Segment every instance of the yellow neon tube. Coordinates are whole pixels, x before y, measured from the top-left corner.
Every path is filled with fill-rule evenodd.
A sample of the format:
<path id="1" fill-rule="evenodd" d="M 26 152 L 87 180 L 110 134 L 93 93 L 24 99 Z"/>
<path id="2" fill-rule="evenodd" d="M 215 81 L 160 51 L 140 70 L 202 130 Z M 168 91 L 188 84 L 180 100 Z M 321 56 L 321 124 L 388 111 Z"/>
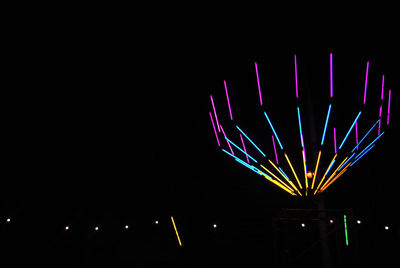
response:
<path id="1" fill-rule="evenodd" d="M 274 163 L 270 160 L 268 160 L 271 165 L 285 178 L 286 178 L 285 176 Z M 288 181 L 293 188 L 294 189 L 302 196 L 298 189 L 297 188 L 292 182 L 290 179 L 289 181 Z"/>
<path id="2" fill-rule="evenodd" d="M 294 169 L 286 153 L 284 154 L 286 159 L 289 164 L 292 171 L 296 179 L 296 180 L 298 183 L 300 187 L 301 190 L 302 188 L 302 186 L 297 176 L 297 174 L 296 174 Z"/>
<path id="3" fill-rule="evenodd" d="M 333 162 L 337 156 L 337 154 L 335 154 L 335 155 L 328 166 L 327 170 L 325 171 L 324 175 L 316 189 L 314 193 L 314 195 L 315 195 L 321 185 L 325 178 L 327 173 L 329 170 L 329 169 L 333 163 Z"/>
<path id="4" fill-rule="evenodd" d="M 348 167 L 352 162 L 351 162 L 347 165 L 346 166 L 328 185 L 324 186 L 324 188 L 319 191 L 322 192 L 325 190 L 334 182 L 347 171 Z"/>
<path id="5" fill-rule="evenodd" d="M 260 172 L 258 171 L 261 175 L 262 175 L 268 180 L 276 185 L 282 189 L 293 195 L 295 195 L 293 191 L 291 191 L 279 183 L 273 180 L 267 176 L 266 176 Z"/>
<path id="6" fill-rule="evenodd" d="M 171 215 L 171 220 L 173 224 L 173 226 L 175 230 L 176 234 L 179 244 L 179 246 L 183 246 L 182 245 L 177 229 L 173 218 Z"/>
<path id="7" fill-rule="evenodd" d="M 311 187 L 312 190 L 314 187 L 314 185 L 318 169 L 321 155 L 321 149 L 319 152 L 316 166 L 313 179 Z"/>
<path id="8" fill-rule="evenodd" d="M 328 179 L 321 187 L 321 191 L 324 187 L 324 186 L 328 185 L 328 184 L 332 178 L 336 175 L 337 170 L 343 165 L 348 158 L 347 156 L 342 162 L 336 169 Z"/>
<path id="9" fill-rule="evenodd" d="M 303 163 L 304 168 L 305 182 L 306 188 L 306 192 L 305 193 L 307 197 L 308 184 L 307 175 L 307 173 L 305 159 L 304 155 L 305 153 L 303 149 L 302 151 Z"/>
<path id="10" fill-rule="evenodd" d="M 286 184 L 281 180 L 274 174 L 269 170 L 262 165 L 260 164 L 261 167 L 265 170 L 276 179 L 282 184 L 286 187 L 292 191 L 295 191 L 292 189 Z"/>

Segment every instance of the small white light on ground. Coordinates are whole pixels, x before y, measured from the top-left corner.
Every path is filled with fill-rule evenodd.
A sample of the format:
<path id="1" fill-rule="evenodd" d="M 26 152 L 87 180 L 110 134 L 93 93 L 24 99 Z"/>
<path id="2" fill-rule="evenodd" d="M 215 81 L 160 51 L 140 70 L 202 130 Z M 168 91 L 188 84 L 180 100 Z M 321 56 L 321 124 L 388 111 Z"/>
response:
<path id="1" fill-rule="evenodd" d="M 155 224 L 159 224 L 159 221 L 157 220 L 156 219 Z"/>
<path id="2" fill-rule="evenodd" d="M 385 228 L 384 226 L 385 230 L 389 230 L 389 226 L 385 226 Z"/>
<path id="3" fill-rule="evenodd" d="M 217 228 L 217 224 L 213 224 L 213 228 Z"/>
<path id="4" fill-rule="evenodd" d="M 305 228 L 304 227 L 306 226 L 305 223 L 301 223 L 301 227 Z"/>
<path id="5" fill-rule="evenodd" d="M 69 226 L 65 226 L 65 230 L 69 230 Z"/>
<path id="6" fill-rule="evenodd" d="M 125 225 L 125 229 L 129 229 L 129 225 Z"/>
<path id="7" fill-rule="evenodd" d="M 357 224 L 361 224 L 361 220 L 357 220 Z"/>
<path id="8" fill-rule="evenodd" d="M 331 218 L 330 220 L 330 224 L 333 224 L 334 222 Z"/>
<path id="9" fill-rule="evenodd" d="M 10 223 L 8 222 L 11 222 L 11 218 L 7 218 L 6 221 L 6 222 Z"/>
<path id="10" fill-rule="evenodd" d="M 99 227 L 97 226 L 93 229 L 96 231 L 100 230 L 99 229 Z"/>

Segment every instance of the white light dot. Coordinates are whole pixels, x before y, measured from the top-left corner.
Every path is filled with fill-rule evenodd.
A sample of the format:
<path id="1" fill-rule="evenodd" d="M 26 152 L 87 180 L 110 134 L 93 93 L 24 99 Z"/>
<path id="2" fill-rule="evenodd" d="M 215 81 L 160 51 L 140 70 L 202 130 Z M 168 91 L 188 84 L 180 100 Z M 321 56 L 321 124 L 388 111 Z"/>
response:
<path id="1" fill-rule="evenodd" d="M 361 220 L 357 220 L 357 224 L 361 224 Z"/>
<path id="2" fill-rule="evenodd" d="M 159 224 L 159 221 L 157 220 L 156 219 L 155 224 Z"/>
<path id="3" fill-rule="evenodd" d="M 330 224 L 333 224 L 334 222 L 331 218 L 330 220 Z"/>
<path id="4" fill-rule="evenodd" d="M 213 228 L 217 228 L 217 224 L 213 224 Z"/>
<path id="5" fill-rule="evenodd" d="M 125 225 L 125 229 L 129 229 L 129 225 Z"/>
<path id="6" fill-rule="evenodd" d="M 99 227 L 97 226 L 95 226 L 94 230 L 97 231 L 99 230 Z"/>
<path id="7" fill-rule="evenodd" d="M 389 230 L 389 226 L 385 226 L 385 228 L 384 226 L 385 230 Z"/>
<path id="8" fill-rule="evenodd" d="M 69 230 L 69 226 L 65 226 L 65 230 Z"/>
<path id="9" fill-rule="evenodd" d="M 305 228 L 303 227 L 305 227 L 305 223 L 301 223 L 301 227 Z"/>
<path id="10" fill-rule="evenodd" d="M 6 221 L 6 222 L 10 223 L 8 222 L 11 222 L 11 218 L 7 218 Z"/>

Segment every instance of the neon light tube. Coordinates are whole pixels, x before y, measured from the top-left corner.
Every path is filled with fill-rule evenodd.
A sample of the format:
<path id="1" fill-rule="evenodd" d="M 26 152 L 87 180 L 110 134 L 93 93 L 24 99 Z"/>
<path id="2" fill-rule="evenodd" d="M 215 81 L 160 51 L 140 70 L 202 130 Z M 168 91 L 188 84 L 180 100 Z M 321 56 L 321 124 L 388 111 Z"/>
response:
<path id="1" fill-rule="evenodd" d="M 296 94 L 296 98 L 298 98 L 298 85 L 297 70 L 297 58 L 295 54 L 294 56 L 295 72 L 295 80 Z"/>
<path id="2" fill-rule="evenodd" d="M 259 175 L 253 168 L 255 167 L 253 166 L 248 164 L 237 157 L 233 155 L 224 149 L 221 150 L 235 159 L 235 160 L 244 166 L 255 172 Z"/>
<path id="3" fill-rule="evenodd" d="M 355 159 L 357 159 L 359 156 L 360 155 L 368 148 L 378 140 L 385 132 L 383 132 L 376 138 L 367 146 L 366 147 L 362 152 L 357 155 L 356 155 Z"/>
<path id="4" fill-rule="evenodd" d="M 299 126 L 299 130 L 300 134 L 301 144 L 302 148 L 304 148 L 303 135 L 302 133 L 301 120 L 299 107 L 297 107 L 297 111 Z"/>
<path id="5" fill-rule="evenodd" d="M 227 87 L 226 82 L 224 79 L 224 84 L 226 96 L 228 104 L 229 111 L 231 120 L 233 120 L 231 109 L 229 98 Z"/>
<path id="6" fill-rule="evenodd" d="M 368 60 L 367 62 L 366 73 L 365 82 L 364 97 L 363 104 L 367 103 L 366 102 L 367 86 L 368 78 L 369 62 Z"/>
<path id="7" fill-rule="evenodd" d="M 265 157 L 266 156 L 259 148 L 246 134 L 237 126 L 235 127 L 245 136 L 247 140 L 249 140 L 252 145 Z"/>
<path id="8" fill-rule="evenodd" d="M 289 182 L 290 180 L 288 176 L 287 176 L 285 172 L 280 168 L 282 167 L 279 167 L 279 169 L 286 178 Z"/>
<path id="9" fill-rule="evenodd" d="M 233 145 L 238 149 L 244 154 L 254 161 L 255 162 L 257 163 L 257 160 L 256 160 L 248 154 L 242 149 L 237 145 L 230 140 L 225 136 L 225 138 L 229 143 Z"/>
<path id="10" fill-rule="evenodd" d="M 336 153 L 332 160 L 328 167 L 328 168 L 325 172 L 322 178 L 315 191 L 314 194 L 314 196 L 319 189 L 327 174 L 334 162 L 337 156 L 337 155 Z"/>
<path id="11" fill-rule="evenodd" d="M 212 105 L 215 117 L 218 130 L 218 132 L 221 132 L 220 128 L 220 124 L 219 124 L 217 115 L 216 110 L 214 104 L 213 98 L 211 94 L 210 96 Z"/>
<path id="12" fill-rule="evenodd" d="M 279 144 L 281 149 L 283 150 L 283 147 L 280 141 L 274 128 L 268 116 L 264 110 L 264 114 L 267 119 L 270 126 L 273 131 L 274 134 L 276 139 L 277 139 L 277 140 Z"/>
<path id="13" fill-rule="evenodd" d="M 378 123 L 379 121 L 378 119 L 376 122 L 369 130 L 364 136 L 361 140 L 351 152 L 353 153 L 354 151 L 362 142 L 372 130 Z"/>
<path id="14" fill-rule="evenodd" d="M 356 141 L 357 147 L 356 145 L 357 151 L 359 149 L 358 146 L 358 126 L 356 125 L 358 125 L 356 121 L 355 126 L 355 131 L 356 137 Z"/>
<path id="15" fill-rule="evenodd" d="M 239 134 L 242 142 L 243 148 L 246 154 L 246 159 L 249 164 L 249 160 L 246 149 L 244 142 L 244 141 L 241 134 Z"/>
<path id="16" fill-rule="evenodd" d="M 334 128 L 334 149 L 335 155 L 337 152 L 336 137 L 336 128 Z"/>
<path id="17" fill-rule="evenodd" d="M 288 162 L 293 174 L 294 174 L 295 177 L 298 184 L 301 190 L 302 188 L 302 186 L 293 167 L 286 153 L 284 154 L 287 161 Z"/>
<path id="18" fill-rule="evenodd" d="M 344 215 L 344 224 L 345 238 L 346 246 L 347 246 L 349 245 L 348 240 L 347 224 L 347 222 L 346 215 Z"/>
<path id="19" fill-rule="evenodd" d="M 287 176 L 284 175 L 281 171 L 272 161 L 268 159 L 269 163 L 281 174 L 284 178 L 288 180 Z"/>
<path id="20" fill-rule="evenodd" d="M 220 127 L 225 138 L 227 142 L 228 146 L 229 147 L 232 154 L 233 156 L 234 154 L 234 153 L 231 146 L 230 145 L 230 144 L 222 127 L 222 125 L 220 125 Z"/>
<path id="21" fill-rule="evenodd" d="M 343 165 L 342 164 L 338 170 L 339 173 L 341 169 L 353 158 L 356 153 L 353 153 L 346 161 Z"/>
<path id="22" fill-rule="evenodd" d="M 333 160 L 326 172 L 325 175 L 327 175 L 332 167 L 336 160 Z"/>
<path id="23" fill-rule="evenodd" d="M 377 120 L 379 121 L 378 128 L 378 135 L 380 135 L 381 123 L 381 119 Z"/>
<path id="24" fill-rule="evenodd" d="M 321 143 L 321 147 L 323 145 L 325 137 L 327 127 L 328 123 L 331 110 L 331 105 L 332 107 L 331 103 L 329 106 L 327 115 L 325 124 L 324 128 L 323 135 Z"/>
<path id="25" fill-rule="evenodd" d="M 389 125 L 390 110 L 391 95 L 391 91 L 389 88 L 388 106 L 387 119 L 387 125 Z"/>
<path id="26" fill-rule="evenodd" d="M 331 175 L 321 187 L 321 191 L 320 189 L 321 193 L 325 187 L 325 186 L 329 185 L 331 180 L 336 174 L 339 168 L 345 163 L 348 158 L 347 156 L 342 162 Z"/>
<path id="27" fill-rule="evenodd" d="M 262 165 L 259 165 L 265 170 L 277 180 L 282 184 L 288 188 L 289 189 L 293 191 L 295 191 L 286 184 L 274 174 L 272 172 Z"/>
<path id="28" fill-rule="evenodd" d="M 341 149 L 344 144 L 344 143 L 348 137 L 350 133 L 354 126 L 361 114 L 361 111 L 360 111 L 354 121 L 346 135 L 341 144 L 339 147 L 339 151 Z"/>
<path id="29" fill-rule="evenodd" d="M 260 105 L 262 106 L 263 105 L 262 100 L 262 98 L 260 84 L 258 70 L 257 62 L 255 62 L 255 67 L 257 79 L 258 89 L 260 101 Z"/>
<path id="30" fill-rule="evenodd" d="M 318 169 L 321 155 L 321 151 L 320 149 L 318 156 L 316 166 L 314 173 L 314 175 L 311 188 L 312 190 L 314 187 L 315 181 L 317 174 Z"/>
<path id="31" fill-rule="evenodd" d="M 333 75 L 332 60 L 332 53 L 330 53 L 330 98 L 333 98 Z"/>
<path id="32" fill-rule="evenodd" d="M 218 136 L 216 130 L 212 116 L 211 112 L 209 112 L 210 117 L 211 121 L 214 131 L 218 146 L 220 147 L 220 144 Z"/>
<path id="33" fill-rule="evenodd" d="M 171 220 L 173 224 L 173 226 L 175 230 L 176 235 L 178 240 L 179 246 L 183 246 L 182 245 L 177 229 L 173 218 L 171 215 Z"/>
<path id="34" fill-rule="evenodd" d="M 280 183 L 273 180 L 271 178 L 265 174 L 261 172 L 259 173 L 263 175 L 264 175 L 265 178 L 279 187 L 292 195 L 295 195 L 294 192 L 288 189 L 282 185 Z"/>
<path id="35" fill-rule="evenodd" d="M 383 101 L 384 91 L 384 75 L 382 75 L 382 84 L 381 97 L 381 101 Z"/>
<path id="36" fill-rule="evenodd" d="M 308 186 L 307 173 L 306 165 L 305 156 L 304 150 L 302 151 L 303 161 L 304 171 L 305 179 L 306 195 L 307 195 Z"/>
<path id="37" fill-rule="evenodd" d="M 274 150 L 276 161 L 276 162 L 279 166 L 278 156 L 277 155 L 275 143 L 273 134 L 272 137 L 272 139 Z"/>
<path id="38" fill-rule="evenodd" d="M 332 184 L 347 171 L 348 166 L 352 163 L 350 162 L 339 174 L 335 176 L 333 180 L 332 180 L 319 191 L 321 194 L 324 191 Z"/>
<path id="39" fill-rule="evenodd" d="M 356 156 L 355 160 L 356 159 L 350 166 L 350 167 L 352 166 L 366 154 L 373 148 L 375 147 L 375 144 L 373 144 L 373 145 L 369 147 L 366 151 L 357 158 Z"/>

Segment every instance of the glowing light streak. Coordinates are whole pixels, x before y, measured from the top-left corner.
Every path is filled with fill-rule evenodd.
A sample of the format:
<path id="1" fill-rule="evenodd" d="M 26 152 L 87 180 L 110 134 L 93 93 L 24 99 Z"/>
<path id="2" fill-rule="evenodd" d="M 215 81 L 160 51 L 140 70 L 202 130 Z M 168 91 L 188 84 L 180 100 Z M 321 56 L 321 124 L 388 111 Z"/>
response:
<path id="1" fill-rule="evenodd" d="M 264 110 L 264 114 L 271 128 L 272 129 L 276 139 L 277 139 L 277 140 L 279 144 L 281 149 L 283 150 L 283 147 L 275 130 L 268 116 Z"/>
<path id="2" fill-rule="evenodd" d="M 366 73 L 365 80 L 364 96 L 363 104 L 367 103 L 366 102 L 367 89 L 368 75 L 369 65 L 369 61 L 367 61 Z"/>
<path id="3" fill-rule="evenodd" d="M 301 120 L 299 107 L 297 107 L 297 111 L 299 126 L 299 130 L 300 134 L 301 144 L 302 148 L 304 148 L 303 135 L 302 133 Z"/>
<path id="4" fill-rule="evenodd" d="M 261 150 L 248 136 L 237 126 L 235 127 L 245 136 L 248 141 L 250 141 L 251 144 L 265 157 L 266 156 Z"/>
<path id="5" fill-rule="evenodd" d="M 387 125 L 389 125 L 390 110 L 391 96 L 391 91 L 389 88 L 388 106 L 387 119 Z"/>
<path id="6" fill-rule="evenodd" d="M 224 79 L 224 84 L 226 96 L 228 104 L 229 111 L 231 120 L 233 120 L 233 116 L 232 115 L 230 103 L 229 98 L 227 87 L 226 82 Z"/>
<path id="7" fill-rule="evenodd" d="M 331 168 L 333 164 L 334 163 L 337 156 L 337 155 L 336 153 L 332 160 L 324 174 L 314 193 L 314 196 L 319 189 L 327 174 Z"/>
<path id="8" fill-rule="evenodd" d="M 288 181 L 290 181 L 289 177 L 288 177 L 284 171 L 279 167 L 279 169 Z"/>
<path id="9" fill-rule="evenodd" d="M 345 238 L 346 246 L 347 246 L 349 245 L 348 238 L 347 221 L 346 215 L 344 215 L 344 216 L 344 222 Z"/>
<path id="10" fill-rule="evenodd" d="M 260 165 L 261 167 L 271 175 L 282 184 L 288 188 L 289 189 L 293 191 L 294 191 L 294 190 L 280 179 L 273 173 L 265 167 L 262 165 Z"/>
<path id="11" fill-rule="evenodd" d="M 297 188 L 287 176 L 288 175 L 284 174 L 282 169 L 277 167 L 272 161 L 268 159 L 269 163 L 281 174 L 284 178 L 288 180 L 288 181 L 294 190 L 295 189 L 302 197 L 302 195 Z"/>
<path id="12" fill-rule="evenodd" d="M 287 188 L 278 182 L 273 180 L 269 176 L 264 173 L 263 173 L 260 171 L 258 172 L 262 175 L 268 180 L 279 187 L 287 192 L 292 195 L 295 195 L 295 193 L 291 190 Z"/>
<path id="13" fill-rule="evenodd" d="M 382 75 L 382 86 L 381 95 L 381 99 L 383 102 L 384 92 L 384 75 Z"/>
<path id="14" fill-rule="evenodd" d="M 216 130 L 213 118 L 212 119 L 212 115 L 210 111 L 209 113 L 211 121 L 214 131 L 218 146 L 220 147 L 220 144 L 218 136 Z"/>
<path id="15" fill-rule="evenodd" d="M 220 127 L 225 138 L 227 142 L 228 146 L 229 147 L 232 154 L 233 156 L 234 154 L 234 153 L 230 144 L 222 127 L 222 125 L 220 125 Z"/>
<path id="16" fill-rule="evenodd" d="M 322 138 L 321 145 L 321 147 L 324 143 L 325 136 L 328 123 L 331 110 L 331 105 L 332 107 L 331 103 L 329 106 L 327 115 L 325 124 Z"/>
<path id="17" fill-rule="evenodd" d="M 251 170 L 255 172 L 259 175 L 260 174 L 256 171 L 254 166 L 248 164 L 242 160 L 230 153 L 224 149 L 221 150 L 235 159 L 235 160 L 244 166 Z"/>
<path id="18" fill-rule="evenodd" d="M 276 160 L 276 162 L 279 166 L 279 164 L 276 148 L 273 134 L 272 136 L 272 139 L 274 151 Z"/>
<path id="19" fill-rule="evenodd" d="M 357 155 L 356 155 L 355 159 L 357 159 L 359 156 L 360 155 L 366 150 L 380 138 L 385 132 L 382 132 L 379 136 L 372 141 L 367 147 L 366 145 L 366 148 Z"/>
<path id="20" fill-rule="evenodd" d="M 378 119 L 376 122 L 369 130 L 360 141 L 356 146 L 356 148 L 355 146 L 351 152 L 353 153 L 354 151 L 362 142 L 372 130 L 378 123 L 379 121 Z"/>
<path id="21" fill-rule="evenodd" d="M 333 73 L 332 58 L 332 53 L 330 53 L 330 98 L 333 98 Z"/>
<path id="22" fill-rule="evenodd" d="M 330 184 L 328 184 L 323 188 L 321 188 L 320 193 L 322 193 L 324 191 L 331 185 L 340 177 L 347 171 L 348 167 L 352 162 L 351 162 L 337 175 L 336 176 L 333 180 L 330 180 L 332 181 L 328 183 Z"/>
<path id="23" fill-rule="evenodd" d="M 212 95 L 210 95 L 212 105 L 215 117 L 218 130 L 218 132 L 221 132 L 220 128 L 220 124 L 219 124 L 217 115 L 213 99 Z"/>
<path id="24" fill-rule="evenodd" d="M 263 105 L 262 100 L 262 98 L 260 84 L 258 70 L 257 62 L 255 62 L 255 67 L 257 79 L 258 91 L 259 93 L 260 103 L 261 107 Z"/>
<path id="25" fill-rule="evenodd" d="M 337 153 L 337 149 L 336 138 L 336 128 L 334 128 L 334 149 L 335 155 Z"/>
<path id="26" fill-rule="evenodd" d="M 305 182 L 306 192 L 305 192 L 307 196 L 308 186 L 307 171 L 305 157 L 304 149 L 302 152 L 303 160 L 304 173 L 305 177 Z"/>
<path id="27" fill-rule="evenodd" d="M 257 160 L 256 160 L 248 154 L 242 149 L 237 145 L 226 137 L 225 138 L 228 142 L 234 146 L 244 154 L 247 156 L 256 163 L 257 163 Z"/>
<path id="28" fill-rule="evenodd" d="M 297 58 L 295 54 L 294 56 L 295 72 L 295 80 L 296 94 L 296 98 L 298 98 L 298 85 L 297 70 Z"/>
<path id="29" fill-rule="evenodd" d="M 314 187 L 315 181 L 317 175 L 320 159 L 321 155 L 321 151 L 320 149 L 318 156 L 316 166 L 314 173 L 313 181 L 312 182 L 311 189 L 315 188 Z"/>
<path id="30" fill-rule="evenodd" d="M 326 181 L 321 187 L 321 191 L 326 187 L 324 186 L 328 185 L 332 178 L 336 175 L 339 168 L 345 163 L 348 158 L 347 156 L 336 169 Z"/>
<path id="31" fill-rule="evenodd" d="M 344 166 L 346 166 L 347 163 L 354 157 L 356 153 L 353 153 L 346 161 L 344 164 L 339 167 L 337 172 L 341 172 L 340 171 Z"/>
<path id="32" fill-rule="evenodd" d="M 178 240 L 179 246 L 182 246 L 182 244 L 177 230 L 173 216 L 171 216 L 171 220 L 173 224 L 174 229 Z"/>
<path id="33" fill-rule="evenodd" d="M 293 167 L 286 153 L 284 154 L 287 161 L 288 162 L 293 174 L 294 174 L 295 177 L 298 184 L 301 190 L 302 188 L 302 186 Z"/>
<path id="34" fill-rule="evenodd" d="M 243 148 L 246 154 L 246 159 L 249 164 L 249 160 L 246 149 L 243 138 L 241 134 L 239 134 L 242 142 Z"/>
<path id="35" fill-rule="evenodd" d="M 340 146 L 339 145 L 339 150 L 341 149 L 349 135 L 355 124 L 360 116 L 362 112 L 363 111 L 360 111 L 355 119 L 347 133 Z"/>
<path id="36" fill-rule="evenodd" d="M 355 160 L 356 159 L 350 166 L 350 167 L 352 166 L 366 154 L 374 147 L 375 147 L 375 144 L 374 144 L 368 148 L 364 153 L 360 154 L 358 158 L 356 156 Z"/>

